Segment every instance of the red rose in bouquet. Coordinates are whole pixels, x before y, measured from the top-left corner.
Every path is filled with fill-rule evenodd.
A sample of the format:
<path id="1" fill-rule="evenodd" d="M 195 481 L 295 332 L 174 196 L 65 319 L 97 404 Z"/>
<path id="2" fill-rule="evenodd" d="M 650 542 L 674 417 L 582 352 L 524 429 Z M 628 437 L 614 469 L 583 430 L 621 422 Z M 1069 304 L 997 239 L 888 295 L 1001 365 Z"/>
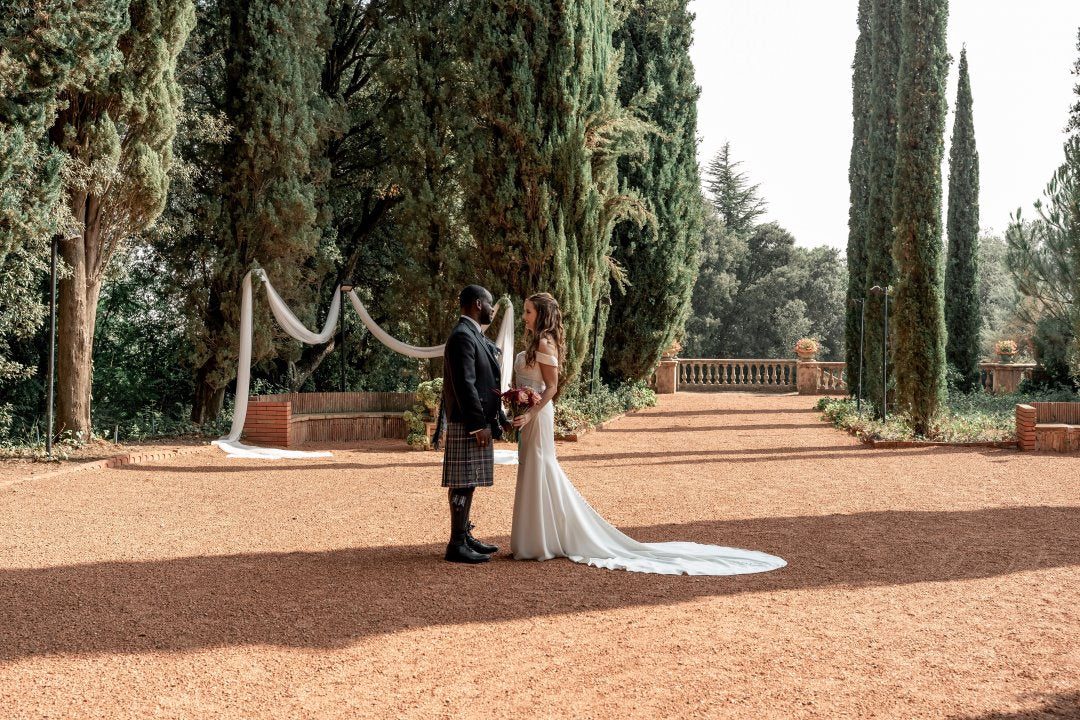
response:
<path id="1" fill-rule="evenodd" d="M 507 414 L 511 421 L 515 418 L 523 414 L 540 403 L 542 398 L 539 393 L 531 388 L 525 387 L 513 387 L 504 392 L 500 393 L 496 390 L 495 392 L 500 395 L 503 403 L 507 410 Z M 512 431 L 516 434 L 517 428 Z"/>

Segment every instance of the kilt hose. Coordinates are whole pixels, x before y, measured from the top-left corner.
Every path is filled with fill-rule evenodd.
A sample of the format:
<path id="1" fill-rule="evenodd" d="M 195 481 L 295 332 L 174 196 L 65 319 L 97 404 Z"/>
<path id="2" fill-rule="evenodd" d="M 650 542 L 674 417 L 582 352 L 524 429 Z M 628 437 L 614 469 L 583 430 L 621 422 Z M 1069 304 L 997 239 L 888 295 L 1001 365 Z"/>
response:
<path id="1" fill-rule="evenodd" d="M 472 488 L 493 485 L 493 468 L 494 462 L 493 443 L 489 442 L 486 447 L 479 447 L 474 436 L 467 433 L 464 423 L 448 422 L 443 440 L 445 448 L 441 486 L 449 488 Z"/>

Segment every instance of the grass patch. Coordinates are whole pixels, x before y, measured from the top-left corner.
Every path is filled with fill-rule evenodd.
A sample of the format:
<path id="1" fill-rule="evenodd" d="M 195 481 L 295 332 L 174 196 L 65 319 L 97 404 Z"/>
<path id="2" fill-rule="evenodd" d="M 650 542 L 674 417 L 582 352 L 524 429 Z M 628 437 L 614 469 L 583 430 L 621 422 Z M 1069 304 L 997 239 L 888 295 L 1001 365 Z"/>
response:
<path id="1" fill-rule="evenodd" d="M 1021 392 L 1006 394 L 992 394 L 983 392 L 950 394 L 946 406 L 934 420 L 930 432 L 925 436 L 915 434 L 908 416 L 902 413 L 891 414 L 886 421 L 876 420 L 864 402 L 862 413 L 856 411 L 856 401 L 852 399 L 821 398 L 814 407 L 822 413 L 823 417 L 837 427 L 848 430 L 865 440 L 904 441 L 971 442 L 997 442 L 1015 440 L 1015 405 L 1019 403 L 1058 401 L 1080 401 L 1080 395 L 1067 391 L 1040 392 Z"/>

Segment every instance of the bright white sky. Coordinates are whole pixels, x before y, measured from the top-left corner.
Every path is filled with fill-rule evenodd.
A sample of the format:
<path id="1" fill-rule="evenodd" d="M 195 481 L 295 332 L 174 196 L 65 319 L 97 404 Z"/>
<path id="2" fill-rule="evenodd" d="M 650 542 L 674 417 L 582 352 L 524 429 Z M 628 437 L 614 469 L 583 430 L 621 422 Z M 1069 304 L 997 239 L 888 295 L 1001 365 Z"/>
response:
<path id="1" fill-rule="evenodd" d="M 851 140 L 851 68 L 857 31 L 857 0 L 690 0 L 689 8 L 696 16 L 691 53 L 701 94 L 698 107 L 699 161 L 702 167 L 728 139 L 733 157 L 752 182 L 757 182 L 769 205 L 765 219 L 778 222 L 795 236 L 799 245 L 846 247 L 849 191 L 847 177 Z M 1002 232 L 1018 206 L 1031 218 L 1032 206 L 1063 159 L 1064 130 L 1070 105 L 1077 100 L 1072 88 L 1080 79 L 1072 75 L 1080 17 L 1080 2 L 1073 0 L 951 0 L 947 43 L 954 60 L 950 67 L 942 193 L 947 195 L 948 144 L 952 130 L 960 47 L 966 43 L 972 87 L 975 133 L 980 159 L 980 226 Z"/>

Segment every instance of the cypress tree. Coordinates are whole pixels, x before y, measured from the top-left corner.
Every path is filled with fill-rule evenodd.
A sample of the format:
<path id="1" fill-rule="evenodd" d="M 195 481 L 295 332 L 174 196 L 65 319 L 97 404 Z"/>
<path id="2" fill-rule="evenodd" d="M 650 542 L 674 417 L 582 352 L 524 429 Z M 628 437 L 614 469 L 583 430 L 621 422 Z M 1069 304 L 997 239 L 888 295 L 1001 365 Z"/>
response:
<path id="1" fill-rule="evenodd" d="M 696 158 L 696 101 L 699 94 L 689 53 L 692 36 L 692 16 L 687 10 L 687 0 L 648 0 L 630 14 L 615 35 L 615 45 L 623 54 L 619 97 L 626 107 L 645 97 L 637 106 L 661 133 L 647 136 L 644 156 L 622 158 L 619 162 L 620 183 L 637 192 L 657 221 L 640 226 L 627 221 L 618 225 L 613 236 L 613 258 L 625 269 L 628 288 L 622 293 L 614 288 L 603 348 L 603 374 L 610 379 L 640 379 L 648 376 L 664 350 L 682 333 L 696 276 L 703 228 L 699 173 Z"/>
<path id="2" fill-rule="evenodd" d="M 316 271 L 312 264 L 320 237 L 315 186 L 320 168 L 314 158 L 321 122 L 328 112 L 320 88 L 323 52 L 327 37 L 325 3 L 314 0 L 223 0 L 219 6 L 225 17 L 225 111 L 233 131 L 224 151 L 219 203 L 211 211 L 212 224 L 217 227 L 219 251 L 205 308 L 204 333 L 199 342 L 192 419 L 199 424 L 215 417 L 221 406 L 226 385 L 235 377 L 241 282 L 245 272 L 260 264 L 282 297 L 295 308 L 313 308 Z M 274 355 L 270 321 L 264 305 L 259 305 L 252 356 L 254 363 Z"/>
<path id="3" fill-rule="evenodd" d="M 116 41 L 128 25 L 125 0 L 96 0 L 75 5 L 54 0 L 33 0 L 19 10 L 5 11 L 0 17 L 0 285 L 3 289 L 3 301 L 0 305 L 0 383 L 27 376 L 34 371 L 25 361 L 16 361 L 9 344 L 12 339 L 28 338 L 41 327 L 44 315 L 39 283 L 47 269 L 50 252 L 49 241 L 60 229 L 71 229 L 72 221 L 62 201 L 63 152 L 49 141 L 46 134 L 58 111 L 61 95 L 67 88 L 97 83 L 103 71 L 121 58 Z"/>
<path id="4" fill-rule="evenodd" d="M 900 0 L 872 0 L 870 20 L 871 36 L 871 77 L 868 140 L 867 229 L 864 257 L 866 272 L 862 296 L 867 297 L 870 287 L 879 286 L 884 288 L 895 284 L 896 273 L 892 255 L 893 237 L 892 202 L 897 145 L 897 76 L 899 61 L 900 24 Z M 882 377 L 884 329 L 882 300 L 871 300 L 866 303 L 866 324 L 864 362 L 864 389 L 874 411 L 879 414 L 881 410 L 883 383 L 892 379 Z"/>
<path id="5" fill-rule="evenodd" d="M 979 164 L 975 140 L 972 112 L 972 100 L 966 48 L 961 51 L 955 115 L 950 151 L 948 207 L 947 214 L 947 252 L 945 278 L 945 296 L 950 299 L 945 308 L 947 336 L 947 361 L 959 374 L 959 387 L 966 391 L 977 388 L 979 379 L 980 309 L 978 290 Z"/>
<path id="6" fill-rule="evenodd" d="M 98 299 L 105 271 L 113 254 L 124 243 L 153 224 L 164 208 L 172 156 L 172 146 L 181 100 L 175 79 L 176 59 L 195 21 L 191 0 L 133 0 L 125 7 L 129 25 L 116 41 L 122 60 L 86 87 L 69 87 L 62 95 L 63 107 L 49 131 L 51 141 L 63 152 L 73 169 L 65 200 L 76 224 L 73 232 L 62 234 L 59 254 L 71 272 L 58 283 L 57 362 L 57 429 L 89 437 L 93 337 Z"/>
<path id="7" fill-rule="evenodd" d="M 893 219 L 895 230 L 894 252 L 898 269 L 895 322 L 892 330 L 897 383 L 896 403 L 910 414 L 914 432 L 925 437 L 945 394 L 945 327 L 942 289 L 941 172 L 946 110 L 946 85 L 949 56 L 946 48 L 947 0 L 904 0 L 901 14 L 902 44 L 898 89 L 898 134 Z"/>
<path id="8" fill-rule="evenodd" d="M 616 161 L 639 142 L 645 127 L 619 104 L 612 40 L 615 18 L 611 0 L 584 0 L 562 4 L 541 0 L 495 0 L 472 5 L 466 26 L 474 34 L 462 40 L 473 48 L 468 75 L 471 85 L 470 109 L 478 123 L 461 150 L 466 167 L 462 180 L 466 218 L 477 246 L 473 276 L 497 293 L 507 291 L 520 307 L 521 298 L 539 290 L 551 291 L 560 301 L 566 326 L 567 355 L 563 380 L 573 383 L 595 338 L 598 303 L 609 287 L 611 229 L 618 220 L 630 214 L 643 221 L 645 213 L 633 198 L 619 192 Z"/>
<path id="9" fill-rule="evenodd" d="M 848 274 L 845 331 L 845 355 L 849 390 L 853 395 L 857 392 L 860 368 L 860 332 L 866 294 L 866 264 L 865 249 L 868 231 L 868 158 L 871 69 L 871 0 L 859 0 L 857 25 L 859 29 L 852 69 L 852 92 L 853 135 L 849 165 L 849 233 L 847 245 L 847 266 Z"/>

